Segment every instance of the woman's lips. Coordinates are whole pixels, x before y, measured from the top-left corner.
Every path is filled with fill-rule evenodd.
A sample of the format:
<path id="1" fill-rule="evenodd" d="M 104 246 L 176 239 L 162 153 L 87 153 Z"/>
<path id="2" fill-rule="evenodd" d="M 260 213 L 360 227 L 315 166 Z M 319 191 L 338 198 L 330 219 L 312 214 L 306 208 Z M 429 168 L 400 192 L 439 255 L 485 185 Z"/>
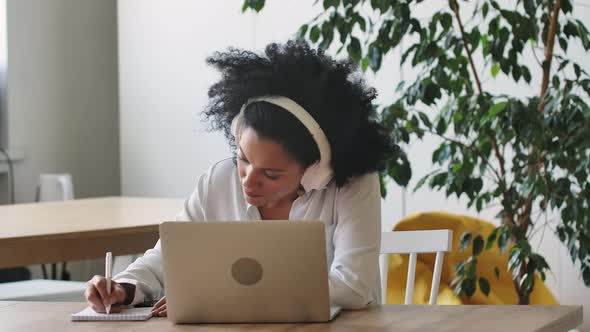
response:
<path id="1" fill-rule="evenodd" d="M 262 197 L 264 195 L 260 195 L 252 192 L 246 191 L 244 191 L 247 196 L 254 198 Z"/>

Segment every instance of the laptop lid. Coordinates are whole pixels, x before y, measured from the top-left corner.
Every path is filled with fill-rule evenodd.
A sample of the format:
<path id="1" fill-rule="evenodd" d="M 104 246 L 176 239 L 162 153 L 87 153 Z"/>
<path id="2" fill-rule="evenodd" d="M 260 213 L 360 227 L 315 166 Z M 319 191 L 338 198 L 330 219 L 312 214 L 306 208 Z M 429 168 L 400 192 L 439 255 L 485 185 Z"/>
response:
<path id="1" fill-rule="evenodd" d="M 224 322 L 228 323 L 251 322 L 323 322 L 331 319 L 328 289 L 328 277 L 324 225 L 320 222 L 296 221 L 267 221 L 227 222 L 166 222 L 160 225 L 160 232 L 168 313 L 168 318 L 177 323 L 211 323 Z"/>

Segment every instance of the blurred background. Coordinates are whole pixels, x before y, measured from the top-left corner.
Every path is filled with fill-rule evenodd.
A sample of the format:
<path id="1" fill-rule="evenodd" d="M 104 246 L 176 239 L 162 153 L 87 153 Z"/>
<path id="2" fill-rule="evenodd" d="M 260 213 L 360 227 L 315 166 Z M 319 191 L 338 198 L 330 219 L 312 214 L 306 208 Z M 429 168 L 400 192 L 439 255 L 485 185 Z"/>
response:
<path id="1" fill-rule="evenodd" d="M 8 151 L 13 159 L 15 203 L 35 202 L 39 175 L 43 173 L 71 173 L 75 198 L 108 196 L 185 197 L 191 192 L 198 176 L 215 162 L 231 155 L 228 146 L 221 133 L 208 133 L 200 115 L 207 102 L 207 88 L 219 77 L 204 63 L 207 56 L 231 46 L 260 51 L 271 41 L 283 42 L 293 37 L 300 25 L 314 18 L 323 7 L 313 5 L 313 0 L 268 0 L 262 13 L 242 12 L 242 0 L 213 1 L 109 0 L 0 0 L 0 146 Z M 382 230 L 389 230 L 404 216 L 414 212 L 438 210 L 466 214 L 493 221 L 497 211 L 487 210 L 479 214 L 474 210 L 465 210 L 465 204 L 424 187 L 415 193 L 389 182 L 387 198 L 382 203 Z M 562 304 L 590 304 L 590 290 L 583 286 L 579 270 L 573 266 L 566 250 L 552 234 L 545 234 L 541 248 L 553 271 L 546 282 Z M 411 68 L 400 66 L 400 53 L 387 56 L 377 76 L 368 70 L 365 79 L 380 92 L 378 101 L 392 100 L 399 80 L 417 75 Z M 429 138 L 406 148 L 414 171 L 413 184 L 431 169 L 431 152 L 437 142 Z M 70 268 L 72 279 L 85 281 L 95 273 L 103 273 L 101 259 L 71 263 Z M 11 204 L 10 181 L 6 160 L 0 155 L 0 204 Z M 500 79 L 493 82 L 486 78 L 491 89 L 518 89 L 526 96 L 538 88 L 525 85 L 508 86 Z M 581 21 L 590 22 L 590 5 L 585 1 L 573 1 Z M 440 6 L 447 6 L 446 1 L 432 0 L 419 8 L 426 18 Z M 570 57 L 581 59 L 583 52 L 573 48 Z M 30 266 L 33 277 L 40 276 L 40 267 Z M 589 72 L 588 61 L 582 62 Z"/>

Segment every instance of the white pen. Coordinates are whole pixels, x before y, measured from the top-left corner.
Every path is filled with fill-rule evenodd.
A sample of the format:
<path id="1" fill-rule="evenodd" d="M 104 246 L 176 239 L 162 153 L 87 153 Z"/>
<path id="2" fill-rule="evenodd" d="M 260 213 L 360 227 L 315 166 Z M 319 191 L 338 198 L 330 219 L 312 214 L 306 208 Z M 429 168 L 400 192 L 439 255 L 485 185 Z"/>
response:
<path id="1" fill-rule="evenodd" d="M 112 255 L 111 251 L 106 253 L 105 264 L 105 274 L 106 282 L 107 294 L 110 298 L 111 288 L 112 268 Z M 111 305 L 109 303 L 106 307 L 106 310 L 107 314 L 110 314 Z"/>

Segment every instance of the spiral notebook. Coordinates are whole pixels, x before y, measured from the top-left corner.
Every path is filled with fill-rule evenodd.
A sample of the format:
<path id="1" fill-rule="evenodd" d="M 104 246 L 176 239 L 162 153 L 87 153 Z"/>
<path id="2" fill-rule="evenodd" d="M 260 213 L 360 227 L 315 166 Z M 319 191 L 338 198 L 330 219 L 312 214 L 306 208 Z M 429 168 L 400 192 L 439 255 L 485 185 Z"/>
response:
<path id="1" fill-rule="evenodd" d="M 152 307 L 145 307 L 133 308 L 125 309 L 119 313 L 114 313 L 108 314 L 95 312 L 92 308 L 88 307 L 83 310 L 75 314 L 71 314 L 71 320 L 74 321 L 142 321 L 147 320 L 152 317 L 151 311 Z"/>

